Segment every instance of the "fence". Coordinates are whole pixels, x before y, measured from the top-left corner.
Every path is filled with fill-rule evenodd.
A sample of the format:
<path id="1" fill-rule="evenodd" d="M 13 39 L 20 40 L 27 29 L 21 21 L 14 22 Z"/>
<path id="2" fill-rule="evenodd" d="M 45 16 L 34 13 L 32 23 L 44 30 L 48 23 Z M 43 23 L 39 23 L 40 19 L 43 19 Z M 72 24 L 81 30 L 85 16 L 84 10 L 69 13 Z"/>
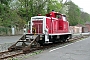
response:
<path id="1" fill-rule="evenodd" d="M 12 35 L 12 29 L 7 27 L 0 27 L 0 35 Z M 13 35 L 18 35 L 23 34 L 23 29 L 15 28 L 15 32 L 14 30 L 15 34 Z"/>

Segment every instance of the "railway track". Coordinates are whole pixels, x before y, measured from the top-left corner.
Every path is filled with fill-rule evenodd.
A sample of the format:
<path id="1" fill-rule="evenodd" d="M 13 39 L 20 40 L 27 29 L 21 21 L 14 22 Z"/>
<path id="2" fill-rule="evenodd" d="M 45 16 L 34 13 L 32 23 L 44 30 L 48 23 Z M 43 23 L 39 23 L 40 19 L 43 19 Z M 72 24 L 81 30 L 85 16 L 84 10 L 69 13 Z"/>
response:
<path id="1" fill-rule="evenodd" d="M 0 60 L 3 60 L 8 58 L 12 58 L 19 55 L 32 52 L 33 51 L 39 50 L 42 49 L 47 49 L 52 47 L 55 46 L 62 44 L 64 44 L 62 46 L 66 44 L 68 44 L 74 42 L 83 38 L 87 38 L 89 36 L 87 35 L 88 36 L 83 36 L 75 37 L 69 40 L 68 41 L 68 42 L 63 43 L 63 42 L 52 44 L 48 44 L 41 47 L 35 48 L 29 48 L 31 49 L 26 51 L 28 52 L 23 52 L 23 50 L 19 50 L 11 51 L 7 50 L 9 51 L 0 52 Z"/>
<path id="2" fill-rule="evenodd" d="M 17 51 L 9 52 L 11 51 L 7 51 L 3 52 L 0 52 L 0 60 L 4 60 L 5 59 L 10 58 L 23 54 L 23 52 L 21 51 Z"/>

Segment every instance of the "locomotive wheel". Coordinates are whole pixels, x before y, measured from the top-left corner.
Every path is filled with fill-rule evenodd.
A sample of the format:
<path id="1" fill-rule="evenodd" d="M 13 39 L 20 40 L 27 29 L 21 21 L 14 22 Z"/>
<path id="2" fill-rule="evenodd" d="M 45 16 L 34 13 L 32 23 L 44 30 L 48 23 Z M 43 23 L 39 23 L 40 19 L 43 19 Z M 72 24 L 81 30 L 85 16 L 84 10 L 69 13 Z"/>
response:
<path id="1" fill-rule="evenodd" d="M 53 43 L 56 43 L 56 39 L 57 41 L 56 36 L 54 36 L 52 40 L 53 40 Z"/>
<path id="2" fill-rule="evenodd" d="M 62 36 L 61 39 L 62 42 L 66 42 L 66 40 L 67 38 Z"/>
<path id="3" fill-rule="evenodd" d="M 61 41 L 66 42 L 66 39 L 65 38 Z"/>

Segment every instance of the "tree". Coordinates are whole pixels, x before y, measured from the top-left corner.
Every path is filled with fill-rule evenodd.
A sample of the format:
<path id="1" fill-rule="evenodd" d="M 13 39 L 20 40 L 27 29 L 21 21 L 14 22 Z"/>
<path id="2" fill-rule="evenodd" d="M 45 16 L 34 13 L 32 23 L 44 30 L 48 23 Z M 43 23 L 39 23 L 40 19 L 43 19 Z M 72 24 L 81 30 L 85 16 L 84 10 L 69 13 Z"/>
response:
<path id="1" fill-rule="evenodd" d="M 11 0 L 0 0 L 1 4 L 4 4 L 8 6 L 8 5 Z"/>
<path id="2" fill-rule="evenodd" d="M 66 3 L 70 4 L 69 5 L 69 9 L 67 15 L 68 15 L 68 19 L 70 23 L 70 25 L 74 25 L 73 26 L 81 23 L 81 17 L 80 19 L 81 12 L 78 6 L 76 5 L 71 1 Z"/>
<path id="3" fill-rule="evenodd" d="M 61 12 L 61 10 L 63 5 L 62 0 L 58 1 L 60 0 L 48 0 L 47 3 L 46 7 L 47 5 L 47 13 L 48 13 L 53 10 L 58 11 L 56 12 Z"/>
<path id="4" fill-rule="evenodd" d="M 81 17 L 82 23 L 89 22 L 90 22 L 90 14 L 89 14 L 85 12 L 82 12 L 81 10 Z"/>
<path id="5" fill-rule="evenodd" d="M 19 26 L 20 28 L 24 28 L 22 27 L 23 26 L 24 26 L 25 22 L 22 18 L 21 20 L 21 18 L 17 13 L 17 11 L 13 10 L 9 7 L 10 3 L 10 0 L 0 0 L 1 1 L 0 8 L 0 23 L 3 23 L 1 24 L 0 25 L 0 26 L 12 28 L 10 27 L 15 26 Z M 22 20 L 22 25 L 22 26 L 20 26 L 19 24 L 21 23 Z"/>

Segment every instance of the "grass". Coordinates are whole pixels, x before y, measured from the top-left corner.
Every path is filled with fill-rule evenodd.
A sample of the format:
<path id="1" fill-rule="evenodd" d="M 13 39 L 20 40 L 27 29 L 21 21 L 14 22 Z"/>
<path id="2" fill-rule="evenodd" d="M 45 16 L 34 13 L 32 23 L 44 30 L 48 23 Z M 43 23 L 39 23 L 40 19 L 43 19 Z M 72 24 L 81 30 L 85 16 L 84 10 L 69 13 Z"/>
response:
<path id="1" fill-rule="evenodd" d="M 35 51 L 31 53 L 24 55 L 19 57 L 19 56 L 12 58 L 7 59 L 9 60 L 23 60 L 31 56 L 33 56 L 41 53 L 43 50 L 39 50 Z"/>

